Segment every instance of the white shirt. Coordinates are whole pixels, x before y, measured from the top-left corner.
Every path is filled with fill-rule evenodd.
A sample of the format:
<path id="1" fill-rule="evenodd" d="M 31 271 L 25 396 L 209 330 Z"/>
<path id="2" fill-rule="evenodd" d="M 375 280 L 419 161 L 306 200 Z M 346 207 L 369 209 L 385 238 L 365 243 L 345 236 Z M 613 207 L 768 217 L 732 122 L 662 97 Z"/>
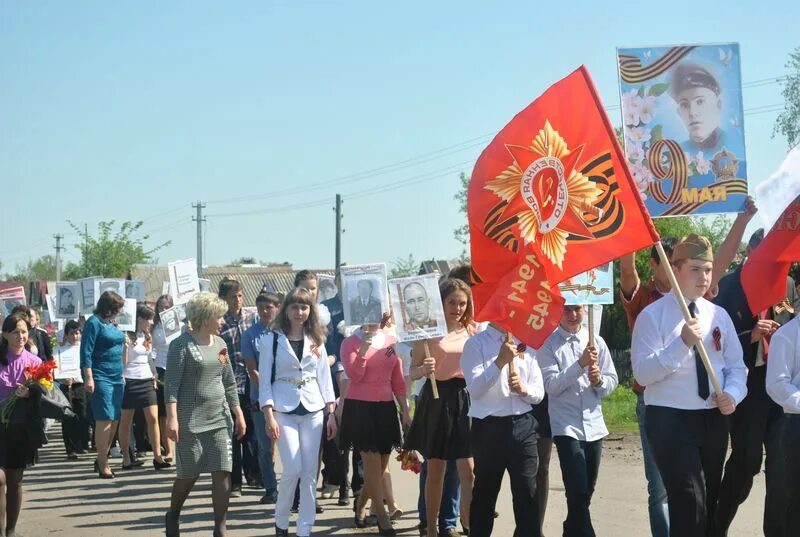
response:
<path id="1" fill-rule="evenodd" d="M 153 327 L 152 332 L 152 343 L 155 359 L 155 366 L 162 369 L 166 369 L 169 346 L 166 341 L 166 337 L 163 325 L 159 324 Z"/>
<path id="2" fill-rule="evenodd" d="M 634 377 L 642 385 L 646 387 L 644 397 L 646 405 L 661 406 L 689 410 L 717 408 L 713 397 L 704 400 L 699 396 L 694 349 L 687 346 L 680 335 L 685 322 L 682 313 L 673 294 L 668 294 L 647 307 L 638 315 L 633 332 L 631 358 Z M 732 321 L 724 309 L 700 297 L 695 302 L 705 345 L 711 365 L 719 381 L 723 391 L 731 395 L 737 404 L 741 402 L 747 393 L 746 381 L 747 369 L 743 361 L 743 352 Z M 713 395 L 713 390 L 709 383 L 709 392 Z M 715 333 L 719 339 L 715 344 Z"/>
<path id="3" fill-rule="evenodd" d="M 495 363 L 500 349 L 506 338 L 505 334 L 490 326 L 488 329 L 468 339 L 465 344 L 461 358 L 461 366 L 471 398 L 469 416 L 480 419 L 490 416 L 498 417 L 524 414 L 532 410 L 531 405 L 541 402 L 544 396 L 544 389 L 541 371 L 536 361 L 529 353 L 525 352 L 514 358 L 514 364 L 522 382 L 526 387 L 528 395 L 523 397 L 510 390 L 508 380 L 508 364 L 499 369 Z"/>
<path id="4" fill-rule="evenodd" d="M 766 378 L 766 389 L 769 396 L 789 414 L 800 414 L 800 317 L 796 317 L 775 332 L 770 341 Z"/>
<path id="5" fill-rule="evenodd" d="M 151 351 L 145 347 L 145 338 L 143 334 L 137 334 L 137 340 L 133 343 L 128 342 L 127 351 L 127 358 L 123 373 L 123 377 L 127 379 L 154 379 L 153 370 L 151 366 Z"/>
<path id="6" fill-rule="evenodd" d="M 259 355 L 259 407 L 272 406 L 277 412 L 291 412 L 301 403 L 310 413 L 322 410 L 325 405 L 335 401 L 331 372 L 324 344 L 317 346 L 308 336 L 304 336 L 303 356 L 298 358 L 285 335 L 281 332 L 275 332 L 278 334 L 277 357 L 272 357 L 273 335 L 268 333 L 260 337 L 255 345 Z M 275 361 L 275 381 L 271 383 L 273 358 Z M 301 387 L 292 382 L 301 380 L 305 381 Z"/>
<path id="7" fill-rule="evenodd" d="M 588 376 L 588 368 L 580 367 L 579 360 L 584 350 L 588 345 L 588 331 L 585 327 L 575 334 L 570 333 L 559 326 L 556 330 L 536 353 L 536 358 L 541 368 L 544 381 L 545 390 L 549 397 L 548 407 L 553 436 L 568 436 L 581 441 L 593 442 L 608 435 L 602 412 L 601 399 L 613 392 L 618 383 L 617 373 L 605 342 L 600 336 L 595 337 L 595 346 L 598 351 L 598 363 L 603 381 L 600 387 L 592 386 Z"/>

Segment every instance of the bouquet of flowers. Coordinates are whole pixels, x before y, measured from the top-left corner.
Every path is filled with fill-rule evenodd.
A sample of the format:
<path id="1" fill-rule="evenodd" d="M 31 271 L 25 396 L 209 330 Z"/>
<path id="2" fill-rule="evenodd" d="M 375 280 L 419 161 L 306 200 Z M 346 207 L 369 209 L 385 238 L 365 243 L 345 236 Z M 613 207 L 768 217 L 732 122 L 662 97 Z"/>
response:
<path id="1" fill-rule="evenodd" d="M 29 366 L 25 368 L 23 385 L 33 392 L 35 390 L 44 395 L 51 394 L 58 390 L 54 390 L 53 371 L 56 367 L 55 361 L 46 361 L 37 366 Z M 15 408 L 20 397 L 15 394 L 13 394 L 0 403 L 0 424 L 7 425 L 11 420 Z M 63 405 L 58 405 L 62 410 L 61 414 L 67 414 L 63 409 Z M 42 417 L 52 417 L 48 415 Z"/>
<path id="2" fill-rule="evenodd" d="M 399 450 L 395 460 L 400 461 L 402 470 L 408 470 L 412 471 L 416 474 L 420 473 L 422 469 L 422 464 L 415 450 Z"/>

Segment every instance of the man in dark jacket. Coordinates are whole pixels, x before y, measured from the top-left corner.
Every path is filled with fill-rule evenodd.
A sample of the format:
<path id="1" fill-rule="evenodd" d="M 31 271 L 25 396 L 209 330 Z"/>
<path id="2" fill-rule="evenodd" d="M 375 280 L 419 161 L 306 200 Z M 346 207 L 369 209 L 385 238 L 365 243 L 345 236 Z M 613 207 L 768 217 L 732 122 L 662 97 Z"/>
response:
<path id="1" fill-rule="evenodd" d="M 744 352 L 744 362 L 748 369 L 748 394 L 731 417 L 731 453 L 726 463 L 716 512 L 715 537 L 725 537 L 740 504 L 748 497 L 754 478 L 761 469 L 763 452 L 766 448 L 766 496 L 763 529 L 765 537 L 788 535 L 785 523 L 788 501 L 782 433 L 784 421 L 783 409 L 768 396 L 765 388 L 766 364 L 769 358 L 769 339 L 778 327 L 790 320 L 800 306 L 800 300 L 793 280 L 787 276 L 787 291 L 785 300 L 763 312 L 750 312 L 741 281 L 741 266 L 721 280 L 715 302 L 726 310 L 732 319 Z M 751 237 L 746 250 L 747 255 L 764 239 L 764 230 L 758 230 Z"/>

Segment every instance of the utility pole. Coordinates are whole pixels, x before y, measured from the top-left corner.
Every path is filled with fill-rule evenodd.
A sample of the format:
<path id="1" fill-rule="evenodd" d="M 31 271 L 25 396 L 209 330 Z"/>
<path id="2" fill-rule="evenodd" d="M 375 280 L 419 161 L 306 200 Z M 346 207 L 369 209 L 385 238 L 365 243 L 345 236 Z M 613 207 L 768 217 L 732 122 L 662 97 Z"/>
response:
<path id="1" fill-rule="evenodd" d="M 205 204 L 198 200 L 196 204 L 192 204 L 192 207 L 196 209 L 196 216 L 194 216 L 192 220 L 197 223 L 197 258 L 196 260 L 198 277 L 202 277 L 203 255 L 203 229 L 202 224 L 207 220 L 202 215 L 202 211 L 206 206 Z"/>
<path id="2" fill-rule="evenodd" d="M 56 247 L 55 245 L 56 253 L 55 263 L 56 265 L 56 281 L 61 281 L 61 251 L 63 248 L 61 245 L 61 241 L 64 237 L 60 234 L 56 234 L 52 237 L 54 237 L 56 241 Z"/>
<path id="3" fill-rule="evenodd" d="M 339 272 L 341 261 L 341 237 L 344 230 L 342 228 L 342 220 L 343 216 L 341 212 L 342 199 L 340 194 L 336 194 L 335 201 L 335 245 L 335 270 L 337 275 Z"/>

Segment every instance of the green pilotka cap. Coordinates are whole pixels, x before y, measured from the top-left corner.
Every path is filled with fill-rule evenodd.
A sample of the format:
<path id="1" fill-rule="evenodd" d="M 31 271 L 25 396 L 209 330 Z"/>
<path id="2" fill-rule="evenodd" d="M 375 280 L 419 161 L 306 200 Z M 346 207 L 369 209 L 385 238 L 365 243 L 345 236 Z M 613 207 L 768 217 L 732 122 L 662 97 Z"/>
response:
<path id="1" fill-rule="evenodd" d="M 671 260 L 673 264 L 685 259 L 692 259 L 713 262 L 713 257 L 712 246 L 709 240 L 705 237 L 692 233 L 682 238 L 674 248 Z"/>

